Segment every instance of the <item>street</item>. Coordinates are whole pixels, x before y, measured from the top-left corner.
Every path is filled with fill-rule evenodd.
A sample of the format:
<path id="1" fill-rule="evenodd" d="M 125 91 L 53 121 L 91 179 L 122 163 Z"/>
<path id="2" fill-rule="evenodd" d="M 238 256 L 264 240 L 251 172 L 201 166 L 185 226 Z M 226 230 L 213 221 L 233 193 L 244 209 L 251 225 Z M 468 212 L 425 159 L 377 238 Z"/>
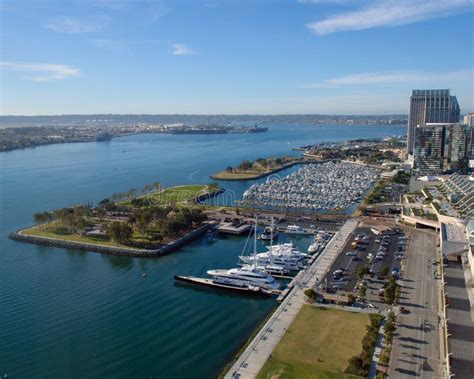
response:
<path id="1" fill-rule="evenodd" d="M 433 279 L 434 266 L 431 260 L 436 258 L 436 235 L 432 232 L 412 229 L 409 234 L 411 240 L 405 272 L 402 282 L 402 291 L 399 304 L 406 309 L 406 312 L 399 314 L 397 320 L 397 328 L 394 334 L 393 345 L 390 363 L 389 378 L 410 378 L 414 377 L 433 378 L 440 377 L 439 358 L 440 351 L 438 321 L 438 289 L 440 285 L 439 280 Z"/>

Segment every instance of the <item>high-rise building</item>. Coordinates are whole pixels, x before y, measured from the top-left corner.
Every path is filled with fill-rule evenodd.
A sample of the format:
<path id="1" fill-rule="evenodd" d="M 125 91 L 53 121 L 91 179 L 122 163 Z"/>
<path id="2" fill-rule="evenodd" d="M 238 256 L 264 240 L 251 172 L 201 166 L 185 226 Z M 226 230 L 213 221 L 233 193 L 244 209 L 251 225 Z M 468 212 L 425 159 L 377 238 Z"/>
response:
<path id="1" fill-rule="evenodd" d="M 415 131 L 418 126 L 426 125 L 428 123 L 455 123 L 459 122 L 460 116 L 460 108 L 456 96 L 450 96 L 450 89 L 436 89 L 434 90 L 413 90 L 410 99 L 410 103 L 408 129 L 407 154 L 412 155 L 415 148 Z"/>
<path id="2" fill-rule="evenodd" d="M 470 112 L 464 116 L 464 123 L 470 126 L 474 126 L 474 112 Z"/>
<path id="3" fill-rule="evenodd" d="M 415 131 L 414 168 L 421 174 L 439 174 L 449 172 L 463 172 L 467 171 L 471 150 L 471 129 L 468 125 L 460 123 L 429 123 L 425 125 L 418 125 Z"/>

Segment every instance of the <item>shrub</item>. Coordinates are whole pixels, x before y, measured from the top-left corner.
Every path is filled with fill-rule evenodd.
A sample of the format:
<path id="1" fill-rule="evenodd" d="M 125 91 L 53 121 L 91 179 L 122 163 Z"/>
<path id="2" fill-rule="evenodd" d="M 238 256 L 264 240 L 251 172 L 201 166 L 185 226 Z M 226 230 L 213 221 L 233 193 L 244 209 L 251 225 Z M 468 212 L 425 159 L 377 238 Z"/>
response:
<path id="1" fill-rule="evenodd" d="M 316 292 L 312 289 L 306 289 L 304 292 L 304 293 L 310 300 L 314 302 L 316 298 Z"/>

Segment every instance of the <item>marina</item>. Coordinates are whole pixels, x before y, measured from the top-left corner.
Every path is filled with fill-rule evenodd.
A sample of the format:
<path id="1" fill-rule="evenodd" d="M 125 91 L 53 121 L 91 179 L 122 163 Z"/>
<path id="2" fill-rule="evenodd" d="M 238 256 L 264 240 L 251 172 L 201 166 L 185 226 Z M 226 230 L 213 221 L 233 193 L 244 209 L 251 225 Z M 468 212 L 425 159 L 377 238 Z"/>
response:
<path id="1" fill-rule="evenodd" d="M 320 164 L 309 164 L 290 174 L 280 179 L 272 178 L 264 183 L 252 185 L 243 195 L 243 203 L 248 205 L 274 208 L 297 209 L 316 211 L 338 211 L 343 212 L 352 205 L 360 202 L 363 196 L 374 184 L 379 177 L 380 170 L 363 165 L 357 165 L 344 162 L 328 162 Z M 292 226 L 294 233 L 304 233 L 295 226 Z"/>
<path id="2" fill-rule="evenodd" d="M 270 233 L 269 239 L 270 245 L 266 246 L 267 252 L 258 252 L 257 244 L 258 228 L 258 217 L 255 217 L 255 223 L 248 236 L 238 263 L 240 267 L 227 269 L 211 269 L 207 271 L 208 278 L 195 277 L 179 275 L 174 275 L 174 281 L 206 288 L 232 292 L 252 296 L 267 296 L 278 295 L 278 301 L 282 301 L 294 285 L 299 282 L 302 272 L 317 259 L 334 235 L 334 233 L 323 231 L 317 231 L 314 236 L 314 240 L 308 249 L 308 253 L 302 253 L 292 241 L 284 243 L 275 243 L 273 234 L 275 230 L 273 216 L 269 227 L 265 227 L 265 231 Z M 247 255 L 246 252 L 252 238 L 253 242 L 253 251 Z M 289 284 L 284 286 L 279 280 L 290 280 Z"/>
<path id="3" fill-rule="evenodd" d="M 113 193 L 139 187 L 158 180 L 165 186 L 210 182 L 208 176 L 228 165 L 232 166 L 246 159 L 286 155 L 290 149 L 318 140 L 344 140 L 348 138 L 402 133 L 400 126 L 361 126 L 345 128 L 342 136 L 339 129 L 322 125 L 298 126 L 298 133 L 290 131 L 287 125 L 272 125 L 267 133 L 234 134 L 220 135 L 187 135 L 151 134 L 133 135 L 95 143 L 58 144 L 0 154 L 0 164 L 4 181 L 0 228 L 3 263 L 0 268 L 0 282 L 5 290 L 0 297 L 3 306 L 0 319 L 5 331 L 0 349 L 0 360 L 10 377 L 113 377 L 118 372 L 127 377 L 148 377 L 152 376 L 209 378 L 216 376 L 230 358 L 236 353 L 259 323 L 275 308 L 276 302 L 272 298 L 236 295 L 230 292 L 184 288 L 174 284 L 174 274 L 204 277 L 210 268 L 235 267 L 246 237 L 219 233 L 210 244 L 205 236 L 191 242 L 172 254 L 156 259 L 123 257 L 21 243 L 7 239 L 8 234 L 32 224 L 32 213 L 89 201 L 98 202 Z M 291 236 L 280 233 L 278 243 L 293 242 L 303 253 L 313 240 L 311 235 Z M 238 200 L 250 184 L 265 182 L 260 179 L 252 182 L 221 182 L 223 188 L 234 191 Z M 228 205 L 226 195 L 222 194 L 207 201 Z M 258 241 L 258 251 L 265 251 L 264 241 Z M 283 175 L 296 170 L 296 166 L 279 173 Z M 35 183 L 34 197 L 30 195 L 31 183 Z M 62 357 L 52 364 L 51 356 Z M 307 221 L 308 226 L 313 223 L 320 228 L 319 222 Z"/>

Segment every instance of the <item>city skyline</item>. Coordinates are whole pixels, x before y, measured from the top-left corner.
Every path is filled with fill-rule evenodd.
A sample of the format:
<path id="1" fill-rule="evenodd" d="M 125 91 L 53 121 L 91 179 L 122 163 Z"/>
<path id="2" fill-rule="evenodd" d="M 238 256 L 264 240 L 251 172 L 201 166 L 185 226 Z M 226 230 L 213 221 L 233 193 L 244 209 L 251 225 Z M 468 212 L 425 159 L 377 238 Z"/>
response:
<path id="1" fill-rule="evenodd" d="M 458 99 L 462 114 L 474 110 L 472 55 L 472 0 L 436 1 L 431 0 L 403 1 L 328 1 L 234 2 L 229 1 L 203 2 L 180 1 L 176 2 L 112 0 L 70 1 L 66 3 L 25 1 L 20 3 L 6 0 L 0 3 L 2 54 L 0 65 L 2 83 L 0 109 L 2 115 L 85 114 L 99 113 L 200 114 L 408 114 L 407 100 L 413 88 L 449 88 Z"/>

